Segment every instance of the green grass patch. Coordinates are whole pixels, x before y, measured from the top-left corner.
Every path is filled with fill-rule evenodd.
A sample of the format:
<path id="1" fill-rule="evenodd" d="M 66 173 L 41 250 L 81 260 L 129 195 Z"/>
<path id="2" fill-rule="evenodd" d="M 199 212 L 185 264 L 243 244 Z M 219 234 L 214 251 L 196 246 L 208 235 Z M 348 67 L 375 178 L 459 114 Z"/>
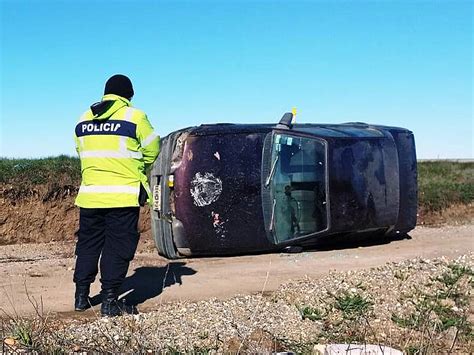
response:
<path id="1" fill-rule="evenodd" d="M 419 206 L 426 210 L 431 212 L 438 211 L 455 204 L 468 204 L 474 202 L 474 163 L 461 163 L 445 161 L 439 161 L 437 162 L 418 162 L 418 169 Z"/>
<path id="2" fill-rule="evenodd" d="M 57 157 L 52 157 L 37 159 L 16 159 L 0 158 L 0 183 L 16 185 L 20 185 L 24 187 L 35 185 L 39 185 L 55 183 L 61 183 L 75 185 L 79 185 L 81 177 L 80 164 L 79 158 L 62 155 Z"/>
<path id="3" fill-rule="evenodd" d="M 357 293 L 355 294 L 347 292 L 342 294 L 335 297 L 336 301 L 334 305 L 336 309 L 341 310 L 342 314 L 345 319 L 356 319 L 365 315 L 370 311 L 372 304 L 373 303 L 363 296 Z"/>
<path id="4" fill-rule="evenodd" d="M 301 307 L 297 307 L 301 315 L 303 320 L 308 319 L 312 321 L 317 321 L 322 320 L 324 316 L 324 312 L 318 308 L 314 308 L 310 306 L 303 306 Z"/>

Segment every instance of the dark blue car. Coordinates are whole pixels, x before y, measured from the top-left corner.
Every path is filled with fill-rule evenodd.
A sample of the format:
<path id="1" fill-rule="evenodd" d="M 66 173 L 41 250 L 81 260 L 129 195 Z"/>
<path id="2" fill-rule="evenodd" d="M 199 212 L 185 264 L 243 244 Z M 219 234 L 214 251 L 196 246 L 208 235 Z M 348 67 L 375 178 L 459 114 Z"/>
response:
<path id="1" fill-rule="evenodd" d="M 407 129 L 358 123 L 332 124 L 291 124 L 292 113 L 284 114 L 279 124 L 218 124 L 187 128 L 172 133 L 163 139 L 161 153 L 152 170 L 150 182 L 155 199 L 152 214 L 153 235 L 160 254 L 171 259 L 182 257 L 228 255 L 284 250 L 289 247 L 312 247 L 322 239 L 351 238 L 370 235 L 383 237 L 406 233 L 415 227 L 417 210 L 417 171 L 414 135 Z"/>

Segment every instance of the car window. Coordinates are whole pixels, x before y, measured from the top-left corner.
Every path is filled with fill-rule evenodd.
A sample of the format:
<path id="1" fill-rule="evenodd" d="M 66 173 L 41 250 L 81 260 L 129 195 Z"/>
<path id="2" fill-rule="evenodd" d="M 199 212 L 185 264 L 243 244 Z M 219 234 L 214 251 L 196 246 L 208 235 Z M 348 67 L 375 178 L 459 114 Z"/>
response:
<path id="1" fill-rule="evenodd" d="M 278 243 L 298 238 L 327 229 L 327 216 L 326 207 L 327 203 L 326 192 L 326 143 L 320 139 L 300 137 L 283 134 L 274 134 L 272 144 L 272 169 L 269 183 L 271 190 L 272 214 L 270 229 Z"/>

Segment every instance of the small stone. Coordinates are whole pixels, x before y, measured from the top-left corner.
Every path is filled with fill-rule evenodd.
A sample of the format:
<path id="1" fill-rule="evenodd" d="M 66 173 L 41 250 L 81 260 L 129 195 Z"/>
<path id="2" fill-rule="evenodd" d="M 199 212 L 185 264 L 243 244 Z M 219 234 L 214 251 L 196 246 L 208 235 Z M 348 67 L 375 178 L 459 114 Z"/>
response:
<path id="1" fill-rule="evenodd" d="M 79 352 L 81 349 L 82 348 L 78 345 L 74 345 L 73 350 L 73 352 Z"/>
<path id="2" fill-rule="evenodd" d="M 313 346 L 312 354 L 319 355 L 323 355 L 327 352 L 325 352 L 326 348 L 326 345 L 322 344 L 317 344 Z"/>
<path id="3" fill-rule="evenodd" d="M 13 338 L 9 337 L 5 339 L 4 342 L 6 345 L 10 346 L 14 346 L 16 343 L 17 341 Z"/>
<path id="4" fill-rule="evenodd" d="M 32 272 L 28 274 L 30 277 L 43 277 L 44 275 L 42 273 L 36 272 Z"/>
<path id="5" fill-rule="evenodd" d="M 441 301 L 441 305 L 446 306 L 444 307 L 454 308 L 455 306 L 455 302 L 453 300 L 449 299 L 444 299 Z"/>

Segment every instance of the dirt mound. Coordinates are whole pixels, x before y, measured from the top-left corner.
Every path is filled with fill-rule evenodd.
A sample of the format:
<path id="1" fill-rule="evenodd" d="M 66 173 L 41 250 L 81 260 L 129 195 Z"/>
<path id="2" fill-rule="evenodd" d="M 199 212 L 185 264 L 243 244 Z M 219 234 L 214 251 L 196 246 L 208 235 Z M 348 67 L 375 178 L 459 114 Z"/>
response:
<path id="1" fill-rule="evenodd" d="M 422 225 L 436 227 L 447 224 L 450 225 L 474 224 L 474 206 L 473 202 L 468 204 L 454 204 L 446 208 L 439 211 L 431 211 L 424 209 L 426 208 L 419 207 L 418 213 L 417 224 Z"/>
<path id="2" fill-rule="evenodd" d="M 64 185 L 54 184 L 20 188 L 9 184 L 0 184 L 0 191 L 0 240 L 0 245 L 30 242 L 44 242 L 74 240 L 78 227 L 79 209 L 73 205 L 78 188 L 68 184 Z M 151 238 L 149 208 L 141 208 L 139 231 L 142 233 L 142 237 Z"/>

